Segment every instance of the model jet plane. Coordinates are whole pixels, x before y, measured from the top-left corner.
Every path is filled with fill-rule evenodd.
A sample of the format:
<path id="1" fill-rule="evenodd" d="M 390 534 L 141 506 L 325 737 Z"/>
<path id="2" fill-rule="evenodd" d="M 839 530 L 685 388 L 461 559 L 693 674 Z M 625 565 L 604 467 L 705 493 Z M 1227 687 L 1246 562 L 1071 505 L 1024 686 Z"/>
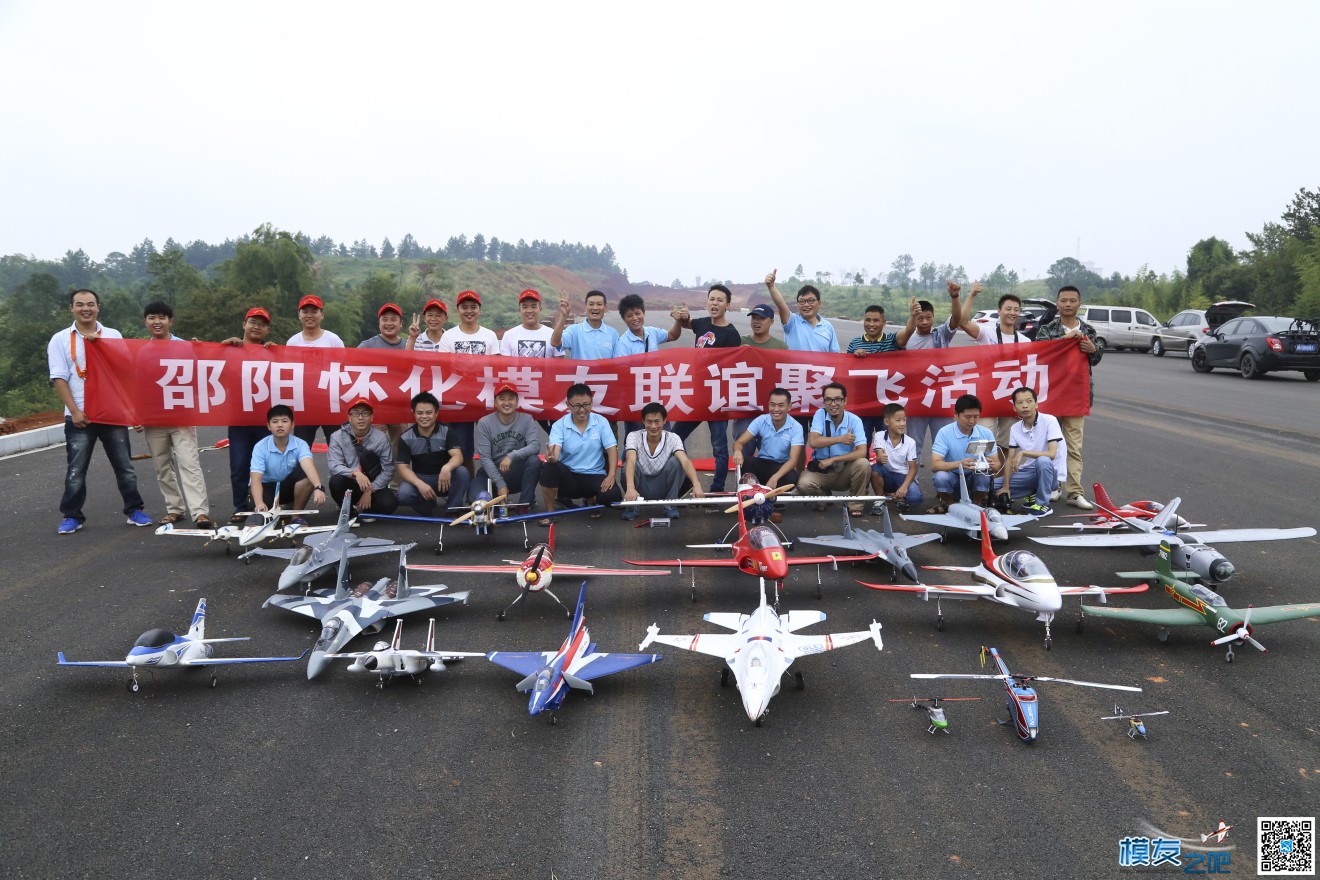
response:
<path id="1" fill-rule="evenodd" d="M 377 687 L 384 688 L 394 677 L 409 676 L 419 687 L 422 682 L 422 675 L 429 671 L 442 671 L 446 668 L 445 661 L 453 661 L 468 657 L 484 657 L 484 652 L 440 652 L 435 650 L 435 618 L 430 619 L 426 641 L 422 650 L 400 649 L 402 630 L 404 621 L 400 618 L 397 622 L 392 642 L 378 641 L 369 652 L 326 654 L 325 659 L 350 659 L 354 661 L 346 668 L 349 672 L 370 674 L 378 676 Z"/>
<path id="2" fill-rule="evenodd" d="M 1065 683 L 1082 686 L 1138 692 L 1142 689 L 1138 687 L 1104 684 L 1016 673 L 1012 673 L 997 649 L 982 647 L 980 655 L 982 668 L 988 655 L 999 669 L 999 674 L 910 674 L 913 679 L 956 679 L 999 680 L 1008 696 L 1007 707 L 1010 717 L 1008 721 L 1000 720 L 1000 724 L 1006 725 L 1012 722 L 1018 736 L 1028 744 L 1036 742 L 1039 732 L 1039 705 L 1036 693 L 1030 683 L 1035 681 Z"/>
<path id="3" fill-rule="evenodd" d="M 830 563 L 836 567 L 838 562 L 867 560 L 875 558 L 876 554 L 849 556 L 837 556 L 789 557 L 777 531 L 772 526 L 763 524 L 748 527 L 743 504 L 739 503 L 729 509 L 738 513 L 739 538 L 733 543 L 689 545 L 694 548 L 726 549 L 732 551 L 732 559 L 623 560 L 631 565 L 644 566 L 677 566 L 681 574 L 683 566 L 696 567 L 733 567 L 746 574 L 770 580 L 775 584 L 776 604 L 790 565 L 797 565 Z M 690 592 L 692 600 L 696 601 L 695 572 Z"/>
<path id="4" fill-rule="evenodd" d="M 908 535 L 894 533 L 887 506 L 882 508 L 884 531 L 852 529 L 850 516 L 844 507 L 844 535 L 832 535 L 798 538 L 803 543 L 872 553 L 888 562 L 893 567 L 893 579 L 896 583 L 900 573 L 916 583 L 921 583 L 917 571 L 908 554 L 908 549 L 933 541 L 943 541 L 943 536 L 936 533 Z"/>
<path id="5" fill-rule="evenodd" d="M 228 664 L 296 661 L 307 655 L 280 657 L 241 658 L 214 658 L 212 645 L 221 643 L 247 641 L 247 637 L 205 639 L 206 598 L 201 598 L 198 603 L 187 633 L 180 635 L 164 629 L 151 629 L 141 635 L 123 661 L 68 661 L 62 651 L 57 654 L 58 665 L 128 668 L 132 671 L 127 687 L 130 692 L 139 692 L 138 671 L 145 668 L 151 675 L 153 697 L 155 693 L 155 671 L 159 669 L 211 667 Z M 213 669 L 209 685 L 214 688 L 218 682 Z"/>
<path id="6" fill-rule="evenodd" d="M 1212 641 L 1212 645 L 1228 644 L 1226 660 L 1231 663 L 1234 657 L 1233 644 L 1246 642 L 1263 652 L 1267 650 L 1253 635 L 1254 625 L 1320 616 L 1320 603 L 1311 603 L 1262 607 L 1250 607 L 1244 612 L 1232 610 L 1219 595 L 1206 587 L 1181 580 L 1179 575 L 1193 581 L 1196 577 L 1190 572 L 1174 572 L 1171 563 L 1173 549 L 1167 540 L 1161 543 L 1154 572 L 1119 572 L 1120 577 L 1156 578 L 1163 585 L 1165 593 L 1182 607 L 1169 609 L 1102 608 L 1083 606 L 1083 615 L 1131 620 L 1155 624 L 1161 627 L 1158 638 L 1163 644 L 1168 642 L 1170 626 L 1208 625 L 1222 635 Z"/>
<path id="7" fill-rule="evenodd" d="M 281 539 L 291 540 L 297 537 L 334 530 L 335 526 L 309 526 L 304 523 L 289 523 L 281 527 L 278 521 L 283 518 L 317 515 L 318 510 L 287 510 L 280 507 L 277 500 L 276 506 L 266 511 L 250 513 L 241 525 L 226 525 L 213 529 L 178 528 L 171 524 L 162 525 L 155 530 L 155 535 L 200 538 L 205 539 L 204 547 L 215 541 L 223 541 L 227 555 L 230 551 L 230 542 L 237 541 L 239 548 L 252 548 L 266 541 Z"/>
<path id="8" fill-rule="evenodd" d="M 600 677 L 662 660 L 664 656 L 657 654 L 598 653 L 585 624 L 586 582 L 582 583 L 570 633 L 558 650 L 553 652 L 492 652 L 486 655 L 490 661 L 525 676 L 515 687 L 520 693 L 530 693 L 528 708 L 530 716 L 549 711 L 551 724 L 556 722 L 555 712 L 561 707 L 571 689 L 580 689 L 594 695 L 594 689 L 590 682 Z"/>
<path id="9" fill-rule="evenodd" d="M 1030 539 L 1049 546 L 1157 548 L 1164 541 L 1170 545 L 1173 566 L 1193 572 L 1208 583 L 1217 584 L 1229 581 L 1236 569 L 1211 543 L 1269 541 L 1311 537 L 1317 534 L 1316 529 L 1307 527 L 1287 529 L 1272 528 L 1226 529 L 1195 532 L 1177 532 L 1174 525 L 1181 520 L 1176 514 L 1181 498 L 1174 498 L 1148 522 L 1123 516 L 1114 510 L 1097 503 L 1098 508 L 1115 517 L 1132 531 L 1123 533 L 1036 537 Z"/>
<path id="10" fill-rule="evenodd" d="M 336 653 L 355 636 L 365 630 L 378 631 L 387 619 L 459 602 L 466 603 L 469 592 L 445 593 L 447 586 L 410 586 L 408 579 L 405 547 L 399 550 L 399 566 L 396 580 L 383 578 L 374 583 L 363 583 L 349 590 L 348 549 L 341 555 L 336 589 L 332 595 L 292 595 L 276 594 L 267 599 L 263 606 L 275 606 L 322 622 L 322 631 L 312 649 L 308 664 L 308 680 L 317 677 L 328 664 L 328 655 Z"/>
<path id="11" fill-rule="evenodd" d="M 741 472 L 737 479 L 737 489 L 730 493 L 708 493 L 703 498 L 663 499 L 644 499 L 617 502 L 614 506 L 625 508 L 655 506 L 671 507 L 696 506 L 712 507 L 717 506 L 726 507 L 725 513 L 733 513 L 736 505 L 742 505 L 746 522 L 751 525 L 760 525 L 775 522 L 772 518 L 777 504 L 828 504 L 874 502 L 884 497 L 876 495 L 854 496 L 830 495 L 814 496 L 785 494 L 793 491 L 796 487 L 791 484 L 774 488 L 763 485 L 752 472 Z"/>
<path id="12" fill-rule="evenodd" d="M 984 521 L 988 513 L 982 510 L 982 563 L 974 567 L 948 566 L 923 566 L 929 570 L 969 572 L 978 583 L 974 585 L 883 585 L 858 581 L 871 589 L 920 593 L 927 602 L 932 594 L 937 598 L 937 629 L 943 631 L 944 623 L 940 602 L 941 598 L 962 599 L 981 598 L 1033 612 L 1045 625 L 1045 647 L 1050 650 L 1052 643 L 1050 626 L 1056 612 L 1062 608 L 1062 596 L 1100 595 L 1103 602 L 1109 593 L 1141 592 L 1148 589 L 1148 584 L 1122 588 L 1104 588 L 1097 586 L 1059 586 L 1043 562 L 1028 550 L 1012 550 L 999 557 L 993 553 L 989 525 Z"/>
<path id="13" fill-rule="evenodd" d="M 497 614 L 496 620 L 504 620 L 507 612 L 522 601 L 530 593 L 543 592 L 560 605 L 569 618 L 572 614 L 549 588 L 556 573 L 578 577 L 622 576 L 627 577 L 668 575 L 670 571 L 638 571 L 634 569 L 610 569 L 554 562 L 555 526 L 551 524 L 547 542 L 533 547 L 523 561 L 505 560 L 503 565 L 473 566 L 411 565 L 410 570 L 458 573 L 474 572 L 485 573 L 513 573 L 520 594 L 504 609 Z"/>
<path id="14" fill-rule="evenodd" d="M 1138 736 L 1144 739 L 1148 739 L 1148 731 L 1143 720 L 1145 718 L 1159 715 L 1170 714 L 1167 710 L 1134 714 L 1125 713 L 1116 702 L 1113 710 L 1115 714 L 1111 716 L 1102 716 L 1100 720 L 1125 720 L 1129 722 L 1127 729 L 1127 736 L 1134 741 Z"/>
<path id="15" fill-rule="evenodd" d="M 904 520 L 942 526 L 963 532 L 974 540 L 981 540 L 982 522 L 986 522 L 992 540 L 1007 540 L 1009 532 L 1019 530 L 1020 525 L 1035 521 L 1036 517 L 1023 514 L 1005 514 L 992 508 L 988 509 L 972 501 L 968 489 L 965 475 L 959 470 L 960 500 L 950 504 L 946 514 L 900 514 Z"/>
<path id="16" fill-rule="evenodd" d="M 300 585 L 309 590 L 311 582 L 321 575 L 335 569 L 345 554 L 350 558 L 387 553 L 401 552 L 405 546 L 383 538 L 363 538 L 351 533 L 351 493 L 346 493 L 337 526 L 327 534 L 312 535 L 305 538 L 302 545 L 294 548 L 254 548 L 238 558 L 247 560 L 251 556 L 264 556 L 288 560 L 288 565 L 280 575 L 277 590 L 282 591 Z"/>
<path id="17" fill-rule="evenodd" d="M 438 556 L 444 552 L 443 534 L 445 526 L 471 526 L 477 535 L 488 536 L 492 527 L 505 523 L 520 523 L 524 533 L 524 549 L 530 548 L 531 543 L 526 524 L 528 520 L 549 518 L 604 509 L 604 505 L 594 505 L 537 513 L 509 515 L 509 509 L 526 506 L 521 504 L 506 504 L 507 493 L 492 498 L 489 492 L 482 491 L 472 503 L 465 507 L 454 507 L 450 510 L 462 510 L 467 512 L 453 518 L 439 518 L 395 514 L 385 515 L 374 515 L 376 519 L 387 520 L 412 521 L 439 524 L 440 530 L 435 551 Z"/>
<path id="18" fill-rule="evenodd" d="M 747 716 L 759 727 L 768 709 L 769 700 L 779 692 L 783 678 L 794 661 L 802 656 L 821 653 L 854 644 L 871 637 L 878 650 L 883 650 L 880 624 L 874 620 L 869 630 L 828 635 L 795 635 L 796 631 L 825 620 L 827 615 L 818 611 L 790 611 L 781 617 L 766 601 L 765 578 L 760 581 L 760 605 L 750 614 L 726 613 L 708 613 L 703 617 L 707 621 L 734 631 L 730 634 L 661 635 L 656 624 L 651 625 L 639 651 L 656 642 L 711 655 L 723 659 L 726 665 L 721 672 L 721 686 L 726 686 L 731 670 Z M 799 690 L 805 686 L 802 674 L 795 671 L 794 676 Z"/>
<path id="19" fill-rule="evenodd" d="M 1114 503 L 1100 482 L 1092 485 L 1094 494 L 1099 509 L 1091 513 L 1064 516 L 1073 519 L 1087 519 L 1087 523 L 1051 524 L 1043 527 L 1053 529 L 1083 531 L 1109 531 L 1126 528 L 1122 518 L 1151 521 L 1164 510 L 1165 504 L 1149 500 L 1136 500 L 1120 506 Z M 1170 529 L 1181 531 L 1204 527 L 1204 524 L 1192 523 L 1177 515 L 1167 524 Z"/>

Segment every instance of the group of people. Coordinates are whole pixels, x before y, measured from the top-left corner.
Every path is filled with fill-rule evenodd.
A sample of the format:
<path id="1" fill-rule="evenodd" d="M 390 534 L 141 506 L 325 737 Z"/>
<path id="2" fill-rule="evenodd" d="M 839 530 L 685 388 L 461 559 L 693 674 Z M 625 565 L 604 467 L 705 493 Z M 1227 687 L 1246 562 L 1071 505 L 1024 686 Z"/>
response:
<path id="1" fill-rule="evenodd" d="M 668 412 L 659 402 L 645 405 L 638 421 L 623 421 L 623 480 L 616 479 L 619 461 L 617 427 L 592 409 L 593 389 L 581 383 L 567 389 L 567 414 L 551 424 L 519 410 L 519 391 L 507 382 L 495 388 L 495 411 L 475 422 L 439 422 L 440 401 L 427 391 L 411 398 L 413 424 L 376 426 L 372 401 L 354 400 L 342 425 L 303 425 L 288 406 L 271 407 L 264 426 L 235 425 L 227 429 L 234 522 L 279 500 L 299 507 L 348 496 L 361 514 L 389 514 L 402 505 L 429 516 L 439 503 L 459 507 L 489 485 L 496 495 L 518 494 L 520 503 L 534 505 L 538 486 L 545 510 L 582 501 L 598 503 L 724 491 L 731 443 L 733 463 L 772 488 L 795 484 L 800 494 L 880 494 L 894 498 L 900 510 L 925 502 L 918 478 L 922 447 L 929 433 L 936 511 L 958 495 L 957 471 L 964 471 L 975 495 L 1017 496 L 1026 509 L 1043 516 L 1062 491 L 1076 508 L 1091 509 L 1081 489 L 1083 418 L 1040 414 L 1033 389 L 1019 388 L 1012 397 L 1018 418 L 982 425 L 980 400 L 969 394 L 957 400 L 953 417 L 911 417 L 893 403 L 878 417 L 861 418 L 847 410 L 847 389 L 837 382 L 822 389 L 823 407 L 806 420 L 790 416 L 795 401 L 783 387 L 770 391 L 763 414 L 747 419 L 706 421 L 715 462 L 711 487 L 704 491 L 683 443 L 702 422 L 668 423 Z M 480 323 L 481 297 L 469 289 L 454 300 L 460 323 L 447 329 L 448 308 L 441 299 L 429 299 L 404 330 L 404 311 L 392 302 L 378 308 L 378 332 L 359 347 L 462 354 L 603 359 L 647 353 L 692 331 L 696 348 L 750 346 L 879 357 L 891 351 L 948 347 L 959 329 L 982 345 L 1030 342 L 1015 329 L 1021 301 L 1010 293 L 999 298 L 999 320 L 993 329 L 972 321 L 979 282 L 963 300 L 959 284 L 947 284 L 952 314 L 937 327 L 932 302 L 913 299 L 903 328 L 887 332 L 883 306 L 867 307 L 861 334 L 843 352 L 832 324 L 820 316 L 821 292 L 810 283 L 797 291 L 797 313 L 790 309 L 771 271 L 764 280 L 772 302 L 750 309 L 751 336 L 744 336 L 727 320 L 731 294 L 722 283 L 708 288 L 705 316 L 694 318 L 684 304 L 672 308 L 668 328 L 647 325 L 644 299 L 631 293 L 617 304 L 624 331 L 606 325 L 607 296 L 599 290 L 586 294 L 584 321 L 570 324 L 571 304 L 561 298 L 552 327 L 542 325 L 540 292 L 527 288 L 517 298 L 521 323 L 498 336 Z M 100 440 L 114 470 L 129 524 L 150 526 L 129 453 L 129 428 L 91 422 L 83 411 L 87 340 L 121 336 L 99 322 L 99 296 L 83 288 L 69 295 L 74 324 L 54 334 L 47 350 L 52 383 L 64 404 L 68 463 L 58 534 L 70 534 L 83 527 L 87 469 L 96 442 Z M 213 527 L 194 427 L 145 429 L 166 509 L 159 522 Z M 1057 295 L 1058 316 L 1039 329 L 1037 339 L 1076 338 L 1092 367 L 1101 360 L 1094 330 L 1077 317 L 1081 293 L 1066 286 Z M 341 338 L 323 327 L 323 302 L 310 294 L 299 301 L 300 330 L 285 343 L 294 347 L 344 347 Z M 240 335 L 222 340 L 226 345 L 269 345 L 270 313 L 256 306 L 245 314 Z M 144 323 L 152 340 L 172 340 L 173 309 L 161 300 L 144 307 Z M 995 477 L 972 472 L 966 450 L 970 440 L 988 437 L 999 445 L 988 457 Z M 327 438 L 328 486 L 317 469 L 311 448 L 319 429 Z M 783 340 L 770 335 L 776 316 L 783 328 Z"/>

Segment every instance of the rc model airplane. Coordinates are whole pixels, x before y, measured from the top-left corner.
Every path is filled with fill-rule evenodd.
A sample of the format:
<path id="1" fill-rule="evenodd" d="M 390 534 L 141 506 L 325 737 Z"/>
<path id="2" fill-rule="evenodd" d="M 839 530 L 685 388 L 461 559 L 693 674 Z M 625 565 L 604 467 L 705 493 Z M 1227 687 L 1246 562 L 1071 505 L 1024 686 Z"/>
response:
<path id="1" fill-rule="evenodd" d="M 248 637 L 217 638 L 205 639 L 206 598 L 199 600 L 187 634 L 179 635 L 165 629 L 151 629 L 140 636 L 123 661 L 68 661 L 62 651 L 57 653 L 58 665 L 129 668 L 132 676 L 127 685 L 129 692 L 139 692 L 138 672 L 142 668 L 151 674 L 153 697 L 155 693 L 155 674 L 156 669 L 212 667 L 228 664 L 296 661 L 307 655 L 284 657 L 238 658 L 214 658 L 212 645 L 227 642 L 248 641 Z M 217 679 L 213 669 L 210 681 L 212 689 L 217 685 Z"/>
<path id="2" fill-rule="evenodd" d="M 1100 482 L 1092 485 L 1094 494 L 1099 509 L 1087 514 L 1066 515 L 1064 519 L 1085 519 L 1089 522 L 1066 524 L 1059 523 L 1043 526 L 1050 529 L 1081 531 L 1109 531 L 1126 528 L 1122 518 L 1151 521 L 1164 510 L 1165 504 L 1149 500 L 1136 500 L 1120 506 L 1114 503 Z M 1181 531 L 1204 527 L 1204 524 L 1192 523 L 1177 515 L 1167 524 L 1172 530 Z"/>
<path id="3" fill-rule="evenodd" d="M 737 489 L 730 493 L 708 493 L 702 498 L 689 498 L 664 500 L 644 499 L 617 502 L 614 506 L 625 508 L 655 506 L 673 507 L 694 506 L 710 507 L 715 506 L 726 507 L 724 512 L 731 513 L 735 510 L 734 504 L 741 505 L 746 522 L 751 525 L 773 524 L 776 504 L 841 504 L 880 501 L 884 496 L 873 495 L 857 496 L 825 495 L 813 496 L 790 494 L 796 487 L 792 484 L 771 488 L 761 483 L 752 472 L 741 472 L 737 479 Z"/>
<path id="4" fill-rule="evenodd" d="M 401 638 L 404 620 L 398 619 L 392 642 L 378 641 L 369 652 L 327 654 L 326 659 L 350 659 L 354 661 L 346 668 L 349 672 L 370 674 L 378 677 L 377 688 L 385 688 L 394 677 L 410 676 L 415 685 L 421 686 L 423 674 L 429 671 L 442 671 L 446 669 L 445 661 L 453 661 L 468 657 L 483 657 L 483 652 L 438 652 L 435 648 L 435 618 L 429 620 L 427 639 L 422 650 L 400 649 Z"/>
<path id="5" fill-rule="evenodd" d="M 557 723 L 555 713 L 562 705 L 571 689 L 585 690 L 589 694 L 595 694 L 590 681 L 600 677 L 662 660 L 664 656 L 657 654 L 598 653 L 585 624 L 586 582 L 582 583 L 570 633 L 556 652 L 491 652 L 486 655 L 490 661 L 525 676 L 515 687 L 520 693 L 530 693 L 528 708 L 530 716 L 549 711 L 551 724 Z"/>
<path id="6" fill-rule="evenodd" d="M 798 538 L 802 543 L 871 553 L 889 563 L 893 569 L 893 581 L 897 582 L 900 573 L 916 583 L 921 583 L 917 571 L 908 554 L 908 549 L 933 541 L 943 541 L 943 536 L 936 533 L 908 535 L 894 533 L 887 505 L 882 510 L 884 531 L 853 529 L 846 506 L 843 510 L 844 522 L 843 534 Z"/>
<path id="7" fill-rule="evenodd" d="M 961 496 L 959 500 L 950 504 L 946 514 L 900 514 L 904 520 L 945 527 L 963 532 L 974 540 L 981 540 L 983 524 L 985 522 L 992 540 L 1007 540 L 1009 531 L 1017 531 L 1022 524 L 1036 521 L 1036 517 L 1023 514 L 1005 514 L 992 508 L 988 509 L 972 501 L 968 489 L 965 475 L 960 469 L 959 476 Z"/>
<path id="8" fill-rule="evenodd" d="M 435 554 L 440 555 L 444 552 L 443 534 L 446 526 L 471 526 L 477 535 L 488 536 L 492 527 L 505 523 L 521 523 L 524 534 L 524 549 L 530 548 L 531 544 L 526 524 L 528 520 L 549 518 L 604 509 L 604 505 L 593 505 L 545 512 L 510 515 L 509 509 L 527 506 L 519 503 L 506 504 L 507 493 L 492 498 L 489 492 L 483 490 L 470 505 L 449 508 L 466 512 L 454 518 L 439 518 L 393 514 L 387 515 L 375 515 L 376 519 L 387 520 L 411 521 L 438 524 L 440 528 Z"/>
<path id="9" fill-rule="evenodd" d="M 289 523 L 281 527 L 278 523 L 281 518 L 310 516 L 317 514 L 319 510 L 287 510 L 280 507 L 277 500 L 275 507 L 263 512 L 249 514 L 241 525 L 224 525 L 214 529 L 178 528 L 171 524 L 162 525 L 155 530 L 155 535 L 200 538 L 205 539 L 204 547 L 217 540 L 224 542 L 226 554 L 230 553 L 230 542 L 237 541 L 239 548 L 252 548 L 266 541 L 280 539 L 292 540 L 297 537 L 333 530 L 334 526 L 309 526 L 304 523 Z"/>

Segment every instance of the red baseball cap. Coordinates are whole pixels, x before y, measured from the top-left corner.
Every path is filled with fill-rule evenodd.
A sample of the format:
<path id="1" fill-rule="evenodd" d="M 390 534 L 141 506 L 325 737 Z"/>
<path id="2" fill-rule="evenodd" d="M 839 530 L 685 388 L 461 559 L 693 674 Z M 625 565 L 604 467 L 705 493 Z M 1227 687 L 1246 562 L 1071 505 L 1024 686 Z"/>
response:
<path id="1" fill-rule="evenodd" d="M 270 315 L 263 307 L 255 307 L 248 310 L 245 316 L 245 321 L 254 318 L 259 318 L 266 321 L 269 324 L 271 320 Z"/>
<path id="2" fill-rule="evenodd" d="M 475 291 L 469 290 L 464 290 L 458 294 L 456 301 L 456 305 L 469 300 L 476 302 L 479 306 L 481 304 L 481 300 L 479 296 Z"/>
<path id="3" fill-rule="evenodd" d="M 313 295 L 305 295 L 299 302 L 299 310 L 309 306 L 319 309 L 323 309 L 323 302 L 320 297 Z"/>
<path id="4" fill-rule="evenodd" d="M 423 308 L 423 314 L 425 312 L 433 307 L 437 308 L 445 314 L 447 315 L 447 307 L 445 303 L 438 299 L 430 299 L 425 304 Z"/>
<path id="5" fill-rule="evenodd" d="M 541 296 L 537 290 L 528 288 L 522 291 L 519 296 L 518 301 L 520 303 L 524 300 L 529 299 L 533 299 L 539 302 L 542 300 Z"/>
<path id="6" fill-rule="evenodd" d="M 402 318 L 402 312 L 399 306 L 391 302 L 387 302 L 378 309 L 378 317 L 381 316 L 388 311 L 391 311 L 397 314 Z"/>
<path id="7" fill-rule="evenodd" d="M 495 397 L 503 393 L 511 393 L 518 397 L 518 391 L 514 385 L 508 382 L 503 382 L 496 386 L 494 393 Z"/>
<path id="8" fill-rule="evenodd" d="M 363 397 L 359 397 L 354 399 L 348 408 L 349 411 L 360 406 L 364 406 L 371 410 L 374 414 L 374 404 L 367 398 Z"/>

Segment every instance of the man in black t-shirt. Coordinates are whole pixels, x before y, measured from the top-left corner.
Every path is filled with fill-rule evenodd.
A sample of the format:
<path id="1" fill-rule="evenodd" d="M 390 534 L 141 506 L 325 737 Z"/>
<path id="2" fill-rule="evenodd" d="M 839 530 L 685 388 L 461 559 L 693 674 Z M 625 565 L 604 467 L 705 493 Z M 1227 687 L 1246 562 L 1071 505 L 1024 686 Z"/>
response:
<path id="1" fill-rule="evenodd" d="M 707 302 L 708 317 L 692 319 L 685 304 L 676 307 L 670 312 L 675 322 L 671 335 L 683 329 L 691 329 L 695 335 L 695 348 L 739 347 L 742 343 L 739 331 L 728 322 L 726 315 L 731 299 L 730 291 L 722 284 L 715 284 L 709 288 Z M 729 450 L 727 430 L 728 420 L 713 420 L 706 421 L 710 434 L 712 451 L 714 458 L 714 472 L 710 492 L 724 492 L 728 469 Z M 680 422 L 675 427 L 675 432 L 684 442 L 702 422 Z"/>
<path id="2" fill-rule="evenodd" d="M 460 438 L 446 426 L 437 422 L 440 401 L 431 392 L 421 392 L 412 398 L 411 404 L 415 422 L 397 440 L 394 462 L 399 479 L 398 505 L 411 507 L 422 516 L 430 516 L 437 501 L 442 496 L 452 500 L 448 506 L 463 505 L 467 498 L 470 476 L 465 467 Z"/>

